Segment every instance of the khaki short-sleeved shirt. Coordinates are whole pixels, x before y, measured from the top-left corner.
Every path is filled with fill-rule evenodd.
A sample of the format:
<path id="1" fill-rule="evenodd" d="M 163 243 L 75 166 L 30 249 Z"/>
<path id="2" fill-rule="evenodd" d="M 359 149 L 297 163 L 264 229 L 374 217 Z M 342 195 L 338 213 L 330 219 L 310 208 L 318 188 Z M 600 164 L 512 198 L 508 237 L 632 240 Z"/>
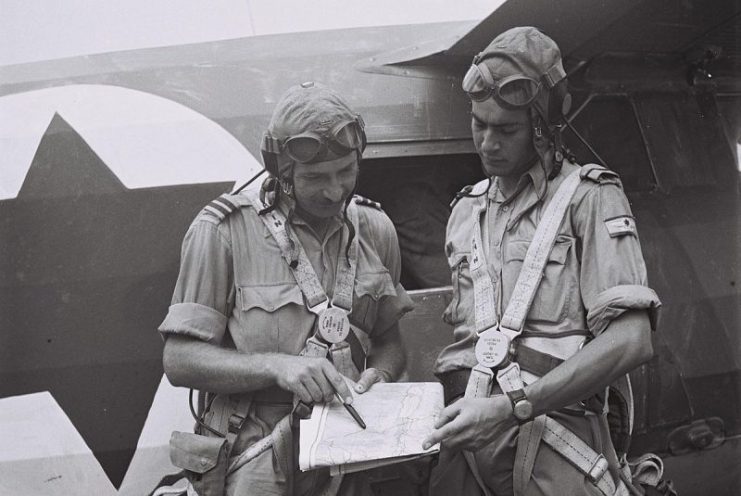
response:
<path id="1" fill-rule="evenodd" d="M 654 291 L 647 287 L 646 272 L 633 216 L 617 175 L 609 170 L 585 166 L 582 170 L 582 179 L 567 210 L 525 323 L 522 342 L 540 350 L 546 341 L 549 353 L 560 358 L 568 358 L 585 337 L 578 332 L 600 334 L 613 319 L 630 309 L 648 309 L 653 327 L 660 302 Z M 482 193 L 479 197 L 465 197 L 456 204 L 448 223 L 446 238 L 446 253 L 452 272 L 453 298 L 443 318 L 454 327 L 455 342 L 442 351 L 435 366 L 435 373 L 471 368 L 477 363 L 474 354 L 475 322 L 473 288 L 469 265 L 473 227 L 473 212 L 486 205 L 486 213 L 480 217 L 487 266 L 498 296 L 497 313 L 500 318 L 511 296 L 530 242 L 547 205 L 566 176 L 579 166 L 565 162 L 557 178 L 548 181 L 539 162 L 535 164 L 523 177 L 515 194 L 507 200 L 496 187 L 487 187 L 488 180 L 482 181 L 473 190 Z M 539 337 L 539 333 L 564 336 L 556 339 Z"/>
<path id="2" fill-rule="evenodd" d="M 240 207 L 222 221 L 204 210 L 191 225 L 183 241 L 180 271 L 169 312 L 158 330 L 164 334 L 179 334 L 218 344 L 233 343 L 237 350 L 244 352 L 274 352 L 298 354 L 313 331 L 314 315 L 307 310 L 302 293 L 280 252 L 279 247 L 246 196 L 242 193 L 228 198 Z M 397 238 L 391 221 L 382 211 L 370 206 L 353 204 L 351 208 L 357 208 L 358 261 L 350 321 L 371 339 L 389 329 L 405 313 L 412 309 L 412 302 L 399 282 L 400 272 L 400 258 Z M 299 239 L 327 294 L 331 298 L 340 250 L 344 249 L 350 232 L 340 217 L 334 219 L 325 236 L 321 238 L 302 220 L 294 214 L 290 227 Z"/>

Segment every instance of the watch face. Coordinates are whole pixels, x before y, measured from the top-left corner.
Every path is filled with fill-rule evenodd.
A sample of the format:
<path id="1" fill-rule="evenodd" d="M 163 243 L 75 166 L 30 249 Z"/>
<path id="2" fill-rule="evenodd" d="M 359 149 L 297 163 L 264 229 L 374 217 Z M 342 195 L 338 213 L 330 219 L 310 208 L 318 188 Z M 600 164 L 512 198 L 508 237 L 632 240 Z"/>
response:
<path id="1" fill-rule="evenodd" d="M 532 415 L 533 408 L 531 402 L 525 399 L 517 402 L 514 406 L 513 411 L 515 417 L 521 420 L 528 420 Z"/>

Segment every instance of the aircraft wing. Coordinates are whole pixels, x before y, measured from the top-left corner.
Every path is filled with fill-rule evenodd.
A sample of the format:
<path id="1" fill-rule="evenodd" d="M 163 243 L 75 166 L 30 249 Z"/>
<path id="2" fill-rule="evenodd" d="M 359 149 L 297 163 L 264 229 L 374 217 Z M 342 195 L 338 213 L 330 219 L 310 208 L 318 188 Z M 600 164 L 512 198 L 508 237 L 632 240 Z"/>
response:
<path id="1" fill-rule="evenodd" d="M 677 3 L 660 0 L 602 0 L 590 2 L 579 0 L 565 0 L 558 2 L 547 0 L 508 0 L 487 17 L 464 33 L 444 33 L 437 39 L 379 55 L 361 65 L 362 70 L 411 76 L 436 77 L 444 67 L 446 76 L 459 75 L 463 67 L 499 33 L 516 26 L 529 25 L 535 26 L 558 41 L 568 67 L 575 68 L 579 63 L 603 54 L 617 53 L 693 57 L 693 49 L 710 45 L 720 48 L 723 58 L 721 73 L 731 75 L 732 69 L 741 65 L 741 39 L 737 35 L 741 18 L 741 3 L 731 0 L 716 0 L 710 3 L 697 0 L 689 0 Z"/>

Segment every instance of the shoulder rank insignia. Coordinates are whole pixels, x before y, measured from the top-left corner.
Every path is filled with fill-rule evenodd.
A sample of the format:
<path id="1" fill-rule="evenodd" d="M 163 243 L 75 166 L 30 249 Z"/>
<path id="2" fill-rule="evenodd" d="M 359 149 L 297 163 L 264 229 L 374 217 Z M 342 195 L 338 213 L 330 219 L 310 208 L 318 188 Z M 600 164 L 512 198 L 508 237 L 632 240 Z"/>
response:
<path id="1" fill-rule="evenodd" d="M 240 208 L 240 205 L 234 202 L 230 194 L 223 194 L 212 201 L 203 208 L 201 213 L 204 219 L 215 221 L 217 224 L 221 222 L 232 213 Z"/>
<path id="2" fill-rule="evenodd" d="M 600 165 L 591 163 L 593 164 L 587 164 L 583 166 L 580 171 L 580 176 L 583 180 L 585 178 L 598 183 L 615 183 L 619 182 L 619 175 L 615 172 Z"/>
<path id="3" fill-rule="evenodd" d="M 381 203 L 372 200 L 363 196 L 355 194 L 353 198 L 355 204 L 363 206 L 368 206 L 374 208 L 378 210 L 382 210 Z"/>

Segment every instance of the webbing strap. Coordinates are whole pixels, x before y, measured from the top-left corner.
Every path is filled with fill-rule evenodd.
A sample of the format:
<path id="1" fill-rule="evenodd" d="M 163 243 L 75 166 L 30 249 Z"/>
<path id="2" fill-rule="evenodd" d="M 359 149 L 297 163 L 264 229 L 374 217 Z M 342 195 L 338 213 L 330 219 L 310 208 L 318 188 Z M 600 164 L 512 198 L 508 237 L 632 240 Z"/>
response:
<path id="1" fill-rule="evenodd" d="M 494 373 L 491 368 L 481 366 L 478 364 L 472 368 L 467 384 L 464 396 L 467 398 L 484 398 L 489 397 L 494 379 Z"/>
<path id="2" fill-rule="evenodd" d="M 355 381 L 359 379 L 360 374 L 353 361 L 351 348 L 348 342 L 344 340 L 344 342 L 333 344 L 329 350 L 331 360 L 337 370 L 343 375 Z"/>
<path id="3" fill-rule="evenodd" d="M 596 452 L 574 433 L 553 419 L 546 417 L 542 440 L 580 471 L 601 491 L 604 496 L 629 496 L 628 490 L 620 480 L 617 487 L 610 473 L 608 461 L 603 455 Z"/>
<path id="4" fill-rule="evenodd" d="M 474 210 L 472 219 L 473 225 L 473 234 L 471 242 L 471 259 L 469 263 L 469 268 L 473 282 L 475 330 L 478 334 L 497 325 L 496 296 L 493 282 L 490 275 L 484 252 L 481 228 L 481 217 L 486 210 L 486 202 L 479 208 Z"/>
<path id="5" fill-rule="evenodd" d="M 555 241 L 558 232 L 563 221 L 564 215 L 574 193 L 581 180 L 579 173 L 581 169 L 576 169 L 566 177 L 555 194 L 538 224 L 532 241 L 529 246 L 520 272 L 512 294 L 501 321 L 502 327 L 516 332 L 518 336 L 521 332 L 528 312 L 543 275 L 544 268 Z"/>
<path id="6" fill-rule="evenodd" d="M 496 378 L 499 385 L 503 393 L 507 393 L 518 390 L 524 389 L 524 384 L 522 379 L 519 364 L 512 362 L 505 367 L 498 370 Z"/>
<path id="7" fill-rule="evenodd" d="M 531 477 L 535 461 L 545 425 L 545 414 L 535 418 L 531 421 L 520 426 L 513 471 L 513 488 L 514 496 L 520 496 L 524 495 L 529 481 Z"/>
<path id="8" fill-rule="evenodd" d="M 317 313 L 322 307 L 322 303 L 329 300 L 326 293 L 303 247 L 297 237 L 292 241 L 286 228 L 286 218 L 278 208 L 264 214 L 260 217 L 278 245 L 281 252 L 306 300 L 307 307 L 311 311 Z M 338 258 L 334 288 L 332 300 L 332 306 L 336 306 L 350 312 L 352 308 L 353 293 L 358 253 L 358 235 L 352 239 L 347 257 L 342 250 Z M 348 206 L 347 212 L 351 223 L 357 226 L 357 211 L 352 201 Z M 259 212 L 266 207 L 258 197 L 252 197 L 251 201 L 254 208 Z M 297 264 L 292 266 L 293 245 L 297 248 Z"/>
<path id="9" fill-rule="evenodd" d="M 575 169 L 561 184 L 548 205 L 543 216 L 539 222 L 526 254 L 525 259 L 506 310 L 497 329 L 511 340 L 521 335 L 527 314 L 541 280 L 548 256 L 551 251 L 567 208 L 580 181 L 579 169 Z M 474 305 L 475 329 L 478 334 L 492 325 L 496 326 L 496 300 L 493 283 L 489 274 L 483 248 L 480 218 L 486 207 L 475 209 L 473 216 L 472 257 L 469 265 L 474 287 Z M 515 384 L 511 371 L 502 375 L 498 374 L 497 379 L 503 391 L 512 391 Z M 472 385 L 470 381 L 482 381 L 482 377 L 472 371 L 467 389 L 473 394 L 479 390 L 477 385 Z M 520 386 L 523 380 L 518 379 Z"/>

